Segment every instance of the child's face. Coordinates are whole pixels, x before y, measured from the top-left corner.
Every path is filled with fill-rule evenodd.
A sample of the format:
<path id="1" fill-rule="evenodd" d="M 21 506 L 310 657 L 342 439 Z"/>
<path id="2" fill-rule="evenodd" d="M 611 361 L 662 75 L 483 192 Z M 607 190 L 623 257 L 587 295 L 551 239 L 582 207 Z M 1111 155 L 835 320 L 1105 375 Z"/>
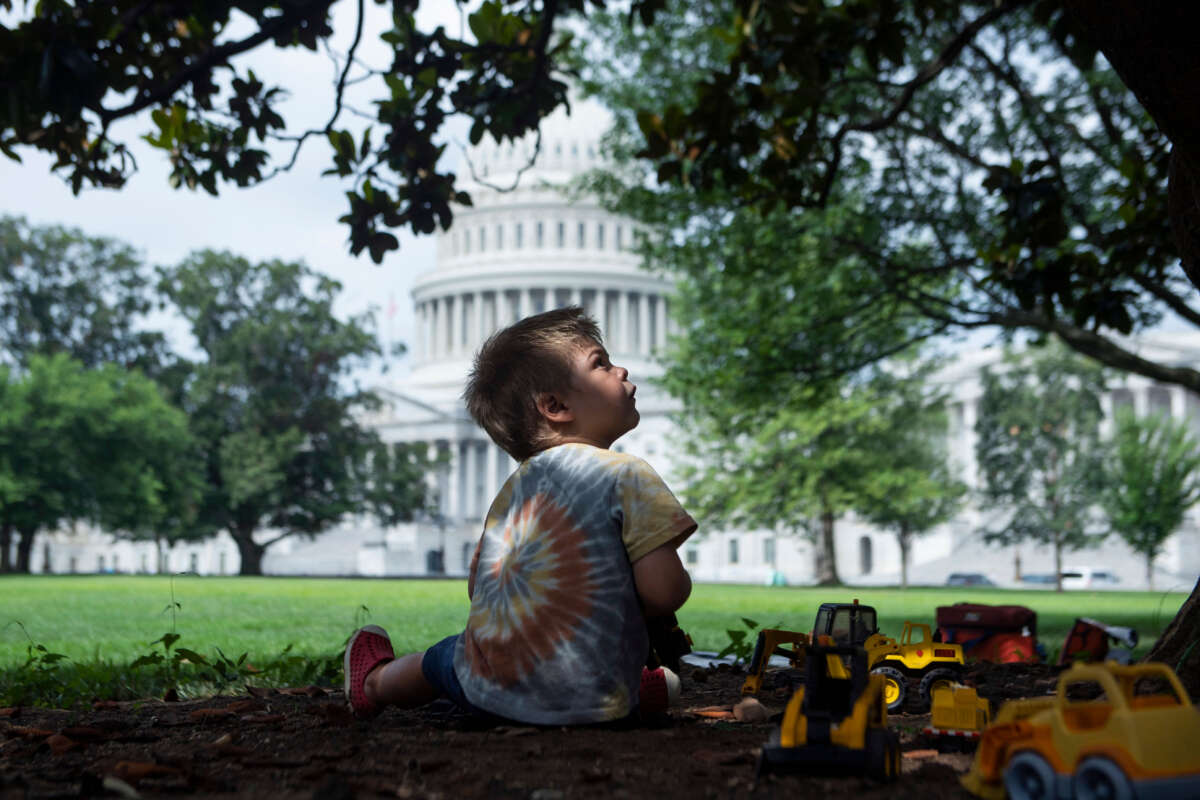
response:
<path id="1" fill-rule="evenodd" d="M 564 399 L 574 414 L 575 434 L 592 443 L 607 449 L 620 436 L 636 427 L 640 418 L 635 403 L 636 386 L 628 380 L 628 371 L 611 363 L 607 351 L 598 344 L 588 342 L 579 348 L 573 348 L 571 355 L 572 384 Z"/>

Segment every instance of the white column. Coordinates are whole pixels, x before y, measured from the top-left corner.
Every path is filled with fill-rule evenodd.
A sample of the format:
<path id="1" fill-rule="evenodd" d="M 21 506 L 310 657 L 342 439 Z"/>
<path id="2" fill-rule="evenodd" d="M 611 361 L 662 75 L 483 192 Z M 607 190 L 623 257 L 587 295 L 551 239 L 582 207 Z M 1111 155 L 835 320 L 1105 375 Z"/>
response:
<path id="1" fill-rule="evenodd" d="M 486 444 L 485 459 L 485 504 L 490 504 L 495 497 L 499 490 L 499 482 L 497 474 L 499 466 L 499 456 L 501 452 L 498 446 L 489 440 Z M 485 508 L 482 514 L 486 514 Z"/>
<path id="2" fill-rule="evenodd" d="M 652 352 L 653 348 L 650 338 L 650 295 L 646 292 L 641 292 L 639 300 L 639 332 L 638 353 L 648 355 Z"/>
<path id="3" fill-rule="evenodd" d="M 484 291 L 478 291 L 473 294 L 473 299 L 475 315 L 475 322 L 473 334 L 468 347 L 468 351 L 472 351 L 478 348 L 486 337 L 484 309 Z"/>
<path id="4" fill-rule="evenodd" d="M 432 359 L 441 355 L 442 343 L 442 301 L 438 298 L 434 298 L 427 302 L 431 307 L 431 331 L 429 339 L 429 355 Z"/>
<path id="5" fill-rule="evenodd" d="M 596 289 L 595 317 L 601 329 L 601 334 L 608 342 L 608 347 L 612 349 L 613 345 L 611 333 L 608 329 L 607 322 L 607 290 L 602 287 Z"/>
<path id="6" fill-rule="evenodd" d="M 582 291 L 580 287 L 576 286 L 571 289 L 570 294 L 570 299 L 569 301 L 570 305 L 578 306 L 582 306 Z"/>
<path id="7" fill-rule="evenodd" d="M 655 343 L 654 346 L 656 350 L 660 350 L 664 348 L 666 343 L 667 323 L 668 319 L 666 309 L 666 296 L 660 293 L 656 298 L 656 314 L 657 318 Z"/>
<path id="8" fill-rule="evenodd" d="M 1135 416 L 1139 418 L 1146 416 L 1148 410 L 1149 390 L 1149 386 L 1145 385 L 1132 390 Z"/>
<path id="9" fill-rule="evenodd" d="M 452 306 L 451 328 L 449 336 L 449 352 L 456 353 L 465 349 L 465 343 L 462 335 L 465 317 L 465 310 L 464 305 L 465 295 L 461 294 L 453 295 Z"/>
<path id="10" fill-rule="evenodd" d="M 620 330 L 619 339 L 619 352 L 626 353 L 632 353 L 632 322 L 630 304 L 630 292 L 622 290 L 619 296 L 619 305 L 618 326 Z"/>
<path id="11" fill-rule="evenodd" d="M 520 291 L 520 301 L 517 313 L 517 320 L 522 319 L 533 314 L 533 306 L 531 289 L 525 288 Z"/>
<path id="12" fill-rule="evenodd" d="M 1176 386 L 1168 387 L 1170 403 L 1170 414 L 1173 419 L 1179 421 L 1186 421 L 1186 396 L 1185 391 L 1182 387 Z"/>
<path id="13" fill-rule="evenodd" d="M 460 442 L 453 438 L 449 443 L 449 483 L 447 491 L 448 500 L 447 517 L 454 520 L 462 519 L 462 509 L 459 489 L 461 478 L 462 460 L 460 456 Z"/>
<path id="14" fill-rule="evenodd" d="M 465 510 L 464 516 L 469 519 L 478 518 L 478 474 L 479 464 L 477 442 L 469 440 L 465 443 L 466 447 L 465 471 L 466 479 L 465 483 L 466 495 L 464 506 Z"/>

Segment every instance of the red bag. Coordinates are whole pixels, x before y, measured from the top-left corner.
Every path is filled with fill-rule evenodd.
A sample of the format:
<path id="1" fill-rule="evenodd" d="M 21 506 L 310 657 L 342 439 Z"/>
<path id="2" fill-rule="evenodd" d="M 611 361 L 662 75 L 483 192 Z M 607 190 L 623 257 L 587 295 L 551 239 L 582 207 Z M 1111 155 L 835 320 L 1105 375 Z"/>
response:
<path id="1" fill-rule="evenodd" d="M 936 609 L 937 638 L 943 641 L 962 645 L 965 657 L 978 660 L 1001 662 L 1029 662 L 1038 660 L 1036 634 L 1036 612 L 1024 606 L 960 603 L 949 606 L 941 606 Z"/>
<path id="2" fill-rule="evenodd" d="M 1077 618 L 1065 641 L 1057 662 L 1057 666 L 1067 666 L 1078 660 L 1093 662 L 1103 662 L 1109 651 L 1109 634 L 1105 629 L 1085 619 Z"/>

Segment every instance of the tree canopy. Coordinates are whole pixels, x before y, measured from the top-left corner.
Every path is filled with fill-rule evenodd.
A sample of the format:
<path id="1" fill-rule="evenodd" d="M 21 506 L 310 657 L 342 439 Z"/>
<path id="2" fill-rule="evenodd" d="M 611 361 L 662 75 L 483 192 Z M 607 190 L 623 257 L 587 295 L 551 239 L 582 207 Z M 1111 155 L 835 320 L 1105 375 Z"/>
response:
<path id="1" fill-rule="evenodd" d="M 424 507 L 426 456 L 422 448 L 399 448 L 381 452 L 378 434 L 363 427 L 355 415 L 379 402 L 372 393 L 349 385 L 348 375 L 359 362 L 379 353 L 366 317 L 341 321 L 331 309 L 341 285 L 301 264 L 276 261 L 257 263 L 226 253 L 202 250 L 175 267 L 161 269 L 160 289 L 188 322 L 203 358 L 181 364 L 171 374 L 176 396 L 203 451 L 206 465 L 205 491 L 199 506 L 201 523 L 211 531 L 227 530 L 239 548 L 242 574 L 260 574 L 262 554 L 273 543 L 291 535 L 315 535 L 350 514 L 371 511 L 387 522 L 408 519 Z"/>
<path id="2" fill-rule="evenodd" d="M 983 394 L 978 407 L 976 453 L 980 473 L 982 505 L 995 515 L 984 533 L 986 540 L 1003 543 L 1032 542 L 1048 545 L 1053 549 L 1056 586 L 1061 592 L 1062 554 L 1097 543 L 1107 533 L 1094 514 L 1103 489 L 1103 461 L 1106 454 L 1100 439 L 1101 408 L 1100 397 L 1105 389 L 1105 375 L 1097 365 L 1057 345 L 1044 350 L 1009 353 L 1001 366 L 982 371 Z"/>
<path id="3" fill-rule="evenodd" d="M 1116 412 L 1111 455 L 1104 463 L 1105 483 L 1101 501 L 1113 531 L 1123 539 L 1133 551 L 1145 558 L 1147 585 L 1153 587 L 1154 561 L 1160 555 L 1167 540 L 1181 527 L 1186 511 L 1200 499 L 1200 444 L 1195 439 L 1187 423 L 1162 414 L 1137 417 L 1130 407 L 1121 407 Z"/>

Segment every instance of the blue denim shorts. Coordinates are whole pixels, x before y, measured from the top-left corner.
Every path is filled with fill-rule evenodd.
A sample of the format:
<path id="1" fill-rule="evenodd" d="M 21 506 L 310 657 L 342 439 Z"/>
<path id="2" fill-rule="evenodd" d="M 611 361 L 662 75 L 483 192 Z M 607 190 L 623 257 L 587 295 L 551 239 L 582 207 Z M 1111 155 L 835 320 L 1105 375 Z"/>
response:
<path id="1" fill-rule="evenodd" d="M 445 697 L 466 712 L 483 716 L 495 716 L 472 705 L 466 698 L 453 666 L 454 652 L 460 635 L 456 634 L 445 638 L 425 651 L 421 665 L 424 678 Z"/>

